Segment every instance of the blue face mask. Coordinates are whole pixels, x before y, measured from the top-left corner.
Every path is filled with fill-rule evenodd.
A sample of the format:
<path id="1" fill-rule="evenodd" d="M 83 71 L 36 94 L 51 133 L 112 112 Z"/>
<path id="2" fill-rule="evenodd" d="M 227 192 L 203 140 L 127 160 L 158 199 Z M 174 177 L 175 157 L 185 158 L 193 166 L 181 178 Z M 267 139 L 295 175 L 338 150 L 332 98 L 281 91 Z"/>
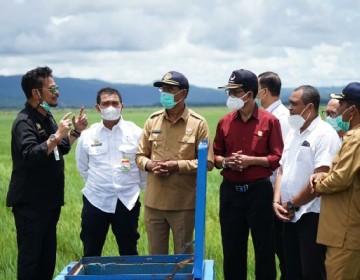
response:
<path id="1" fill-rule="evenodd" d="M 327 116 L 325 120 L 328 123 L 337 131 L 342 130 L 340 126 L 339 127 L 338 122 L 342 122 L 341 116 L 339 116 L 335 118 L 333 118 L 329 116 Z"/>
<path id="2" fill-rule="evenodd" d="M 178 102 L 175 102 L 174 100 L 175 96 L 181 92 L 181 90 L 175 94 L 168 93 L 166 92 L 162 92 L 160 98 L 160 100 L 162 104 L 165 109 L 172 109 L 175 105 L 181 101 L 180 99 Z"/>
<path id="3" fill-rule="evenodd" d="M 43 100 L 43 101 L 40 105 L 46 112 L 50 112 L 51 107 L 47 102 Z"/>
<path id="4" fill-rule="evenodd" d="M 344 131 L 348 131 L 350 127 L 350 121 L 347 122 L 343 121 L 343 116 L 341 115 L 336 118 L 337 124 L 337 126 L 341 128 L 340 129 Z"/>

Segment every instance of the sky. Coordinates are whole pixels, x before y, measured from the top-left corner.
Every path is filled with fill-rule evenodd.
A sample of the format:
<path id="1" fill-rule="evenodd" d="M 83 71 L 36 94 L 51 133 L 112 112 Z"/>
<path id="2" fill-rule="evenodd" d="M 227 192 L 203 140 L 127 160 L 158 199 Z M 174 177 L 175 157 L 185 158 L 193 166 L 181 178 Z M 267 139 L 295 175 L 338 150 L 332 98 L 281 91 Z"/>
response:
<path id="1" fill-rule="evenodd" d="M 190 85 L 213 88 L 226 84 L 233 70 L 248 69 L 257 75 L 266 71 L 273 71 L 279 74 L 284 87 L 295 87 L 305 84 L 316 86 L 342 86 L 354 81 L 360 81 L 360 38 L 359 34 L 360 16 L 360 0 L 272 0 L 182 0 L 177 1 L 155 0 L 103 0 L 99 1 L 83 0 L 7 0 L 0 3 L 0 75 L 22 75 L 32 68 L 46 65 L 53 69 L 54 77 L 68 77 L 88 79 L 98 79 L 114 83 L 129 83 L 149 85 L 158 80 L 168 71 L 173 70 L 183 73 L 189 80 Z"/>

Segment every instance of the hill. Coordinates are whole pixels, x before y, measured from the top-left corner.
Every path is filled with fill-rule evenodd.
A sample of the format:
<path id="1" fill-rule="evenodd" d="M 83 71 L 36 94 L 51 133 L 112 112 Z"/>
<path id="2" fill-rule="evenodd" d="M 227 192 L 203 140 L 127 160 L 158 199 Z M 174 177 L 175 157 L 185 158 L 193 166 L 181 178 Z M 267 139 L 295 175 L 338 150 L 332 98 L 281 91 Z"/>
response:
<path id="1" fill-rule="evenodd" d="M 160 106 L 159 94 L 156 88 L 151 85 L 121 84 L 116 84 L 98 80 L 87 80 L 72 78 L 59 78 L 55 77 L 56 81 L 59 86 L 60 94 L 59 103 L 59 107 L 67 107 L 67 108 L 84 106 L 91 107 L 96 103 L 96 94 L 99 89 L 103 87 L 110 86 L 116 88 L 121 92 L 124 102 L 127 107 L 143 107 Z M 0 108 L 21 108 L 25 101 L 25 97 L 20 85 L 21 81 L 21 75 L 14 76 L 0 76 Z M 226 96 L 222 90 L 190 86 L 190 93 L 187 99 L 187 104 L 193 106 L 224 106 L 226 100 Z M 337 92 L 341 92 L 343 87 L 318 87 L 323 105 L 328 101 L 330 93 Z M 287 104 L 289 96 L 294 88 L 283 88 L 281 95 L 282 102 Z"/>

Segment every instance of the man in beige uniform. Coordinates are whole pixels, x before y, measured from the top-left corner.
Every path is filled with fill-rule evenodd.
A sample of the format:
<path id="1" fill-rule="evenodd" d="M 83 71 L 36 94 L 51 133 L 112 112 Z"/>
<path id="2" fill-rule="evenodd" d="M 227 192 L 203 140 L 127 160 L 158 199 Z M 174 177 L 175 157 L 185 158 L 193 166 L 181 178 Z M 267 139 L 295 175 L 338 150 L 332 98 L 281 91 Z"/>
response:
<path id="1" fill-rule="evenodd" d="M 337 110 L 337 114 L 341 116 L 342 127 L 349 131 L 343 137 L 343 143 L 338 153 L 333 160 L 332 167 L 328 173 L 318 173 L 311 176 L 310 181 L 310 186 L 322 197 L 317 242 L 327 246 L 325 266 L 326 266 L 327 280 L 360 279 L 360 144 L 360 83 L 349 83 L 339 95 L 332 94 L 331 97 L 340 100 L 340 105 Z"/>
<path id="2" fill-rule="evenodd" d="M 189 90 L 189 84 L 187 78 L 182 74 L 174 71 L 170 71 L 164 75 L 161 81 L 155 82 L 154 86 L 159 88 L 161 94 L 160 101 L 165 109 L 152 114 L 144 125 L 143 133 L 136 156 L 136 163 L 140 169 L 148 171 L 147 184 L 144 197 L 145 210 L 144 214 L 149 246 L 149 255 L 169 254 L 169 234 L 171 229 L 174 242 L 174 254 L 179 254 L 186 244 L 193 240 L 195 211 L 196 175 L 198 164 L 197 156 L 199 142 L 205 138 L 209 143 L 208 156 L 208 171 L 213 168 L 214 159 L 212 146 L 209 140 L 209 128 L 205 119 L 188 108 L 185 103 Z M 191 253 L 191 246 L 184 252 Z"/>

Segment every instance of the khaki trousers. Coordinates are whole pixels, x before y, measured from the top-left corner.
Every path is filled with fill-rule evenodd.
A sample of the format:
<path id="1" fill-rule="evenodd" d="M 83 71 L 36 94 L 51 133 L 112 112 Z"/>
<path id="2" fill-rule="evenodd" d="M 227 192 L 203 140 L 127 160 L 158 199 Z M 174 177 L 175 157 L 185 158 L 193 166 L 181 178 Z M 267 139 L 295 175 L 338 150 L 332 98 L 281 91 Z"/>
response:
<path id="1" fill-rule="evenodd" d="M 346 240 L 343 248 L 327 247 L 325 264 L 327 276 L 327 280 L 360 280 L 360 250 L 354 250 L 346 249 Z"/>
<path id="2" fill-rule="evenodd" d="M 152 255 L 164 255 L 169 254 L 169 244 L 170 228 L 173 236 L 174 250 L 174 254 L 179 254 L 180 252 L 184 254 L 192 254 L 193 248 L 192 246 L 188 247 L 185 252 L 181 252 L 186 243 L 193 241 L 193 237 L 195 216 L 195 209 L 173 211 L 153 209 L 145 206 L 144 216 L 146 229 L 148 238 L 149 254 Z"/>

